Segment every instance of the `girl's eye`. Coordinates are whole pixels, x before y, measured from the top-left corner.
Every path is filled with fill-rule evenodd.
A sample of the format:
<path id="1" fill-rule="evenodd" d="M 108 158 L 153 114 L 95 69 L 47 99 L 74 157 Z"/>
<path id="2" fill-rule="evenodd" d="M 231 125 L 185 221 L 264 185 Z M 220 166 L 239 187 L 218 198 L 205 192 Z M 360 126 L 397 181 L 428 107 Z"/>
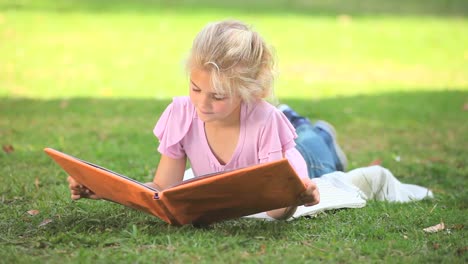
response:
<path id="1" fill-rule="evenodd" d="M 190 89 L 194 92 L 200 92 L 201 90 L 194 88 Z"/>
<path id="2" fill-rule="evenodd" d="M 213 95 L 213 98 L 216 100 L 220 101 L 226 99 L 226 96 L 222 95 Z"/>

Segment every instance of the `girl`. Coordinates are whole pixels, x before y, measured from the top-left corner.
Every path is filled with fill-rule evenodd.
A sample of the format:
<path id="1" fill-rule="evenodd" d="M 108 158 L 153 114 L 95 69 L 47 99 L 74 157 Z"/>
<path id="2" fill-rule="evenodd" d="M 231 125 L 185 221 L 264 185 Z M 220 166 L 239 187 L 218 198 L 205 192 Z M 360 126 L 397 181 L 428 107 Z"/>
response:
<path id="1" fill-rule="evenodd" d="M 297 205 L 311 206 L 319 203 L 319 192 L 316 185 L 310 178 L 318 177 L 325 173 L 345 169 L 346 159 L 336 142 L 334 128 L 326 122 L 321 121 L 313 125 L 306 119 L 298 115 L 287 106 L 280 106 L 280 110 L 264 100 L 272 94 L 274 58 L 272 52 L 259 34 L 241 22 L 230 20 L 207 24 L 195 38 L 186 66 L 190 76 L 188 97 L 176 97 L 163 113 L 153 130 L 160 143 L 158 150 L 162 155 L 153 181 L 147 184 L 159 189 L 163 189 L 182 181 L 188 158 L 195 176 L 236 169 L 261 163 L 287 158 L 302 179 L 307 190 L 299 196 L 296 205 L 267 212 L 269 216 L 278 219 L 286 219 L 295 212 Z M 69 176 L 72 199 L 86 198 L 99 198 Z"/>

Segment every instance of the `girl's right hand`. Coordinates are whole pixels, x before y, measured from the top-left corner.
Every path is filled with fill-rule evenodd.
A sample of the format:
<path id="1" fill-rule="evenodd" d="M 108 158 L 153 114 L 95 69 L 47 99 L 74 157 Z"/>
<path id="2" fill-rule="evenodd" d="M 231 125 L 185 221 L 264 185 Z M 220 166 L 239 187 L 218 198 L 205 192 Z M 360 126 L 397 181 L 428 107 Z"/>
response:
<path id="1" fill-rule="evenodd" d="M 77 182 L 73 177 L 69 176 L 68 177 L 67 179 L 69 183 L 69 187 L 71 194 L 71 199 L 73 200 L 77 200 L 81 198 L 100 199 L 102 199 L 94 193 L 83 185 Z"/>

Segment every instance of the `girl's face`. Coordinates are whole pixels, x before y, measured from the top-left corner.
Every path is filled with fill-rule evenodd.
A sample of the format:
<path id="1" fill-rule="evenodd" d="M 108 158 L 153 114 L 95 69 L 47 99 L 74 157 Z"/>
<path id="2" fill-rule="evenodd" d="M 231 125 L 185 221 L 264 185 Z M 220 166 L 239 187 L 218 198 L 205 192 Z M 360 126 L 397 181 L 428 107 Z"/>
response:
<path id="1" fill-rule="evenodd" d="M 190 83 L 189 87 L 190 91 L 190 97 L 191 101 L 195 107 L 199 118 L 206 123 L 212 122 L 213 123 L 228 124 L 239 121 L 240 113 L 241 98 L 237 96 L 228 97 L 222 94 L 217 94 L 213 88 L 210 75 L 207 71 L 196 69 L 192 69 L 190 76 Z"/>

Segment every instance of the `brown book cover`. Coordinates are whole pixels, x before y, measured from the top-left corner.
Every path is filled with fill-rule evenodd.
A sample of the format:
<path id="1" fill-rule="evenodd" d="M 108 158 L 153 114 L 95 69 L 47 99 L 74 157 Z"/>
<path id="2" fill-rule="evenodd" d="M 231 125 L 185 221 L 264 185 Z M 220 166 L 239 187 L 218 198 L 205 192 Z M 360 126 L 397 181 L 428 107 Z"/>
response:
<path id="1" fill-rule="evenodd" d="M 297 198 L 301 192 L 305 191 L 305 186 L 289 163 L 286 159 L 261 164 L 226 172 L 198 177 L 185 181 L 164 190 L 157 190 L 135 180 L 102 167 L 50 148 L 45 148 L 45 152 L 72 177 L 102 198 L 136 209 L 143 211 L 158 217 L 169 224 L 178 225 L 192 224 L 197 225 L 207 225 L 219 221 L 236 218 L 248 215 L 297 204 Z"/>

